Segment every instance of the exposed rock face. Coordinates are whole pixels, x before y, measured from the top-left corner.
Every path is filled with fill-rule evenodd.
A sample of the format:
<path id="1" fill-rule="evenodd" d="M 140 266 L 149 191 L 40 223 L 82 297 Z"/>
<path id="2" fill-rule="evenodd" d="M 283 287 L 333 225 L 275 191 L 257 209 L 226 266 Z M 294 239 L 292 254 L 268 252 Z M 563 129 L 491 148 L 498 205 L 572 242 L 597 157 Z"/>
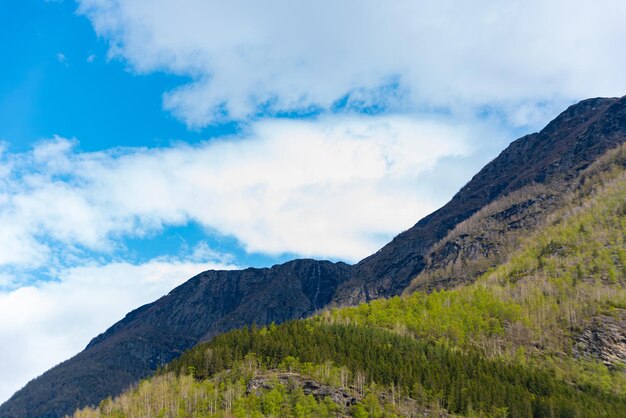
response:
<path id="1" fill-rule="evenodd" d="M 251 379 L 247 385 L 247 393 L 257 393 L 262 389 L 271 390 L 274 386 L 276 381 L 286 387 L 290 388 L 301 387 L 305 395 L 312 395 L 318 400 L 328 397 L 336 404 L 343 408 L 345 411 L 361 399 L 345 390 L 334 388 L 311 379 L 305 378 L 300 375 L 292 373 L 281 373 L 274 376 L 257 376 Z"/>
<path id="2" fill-rule="evenodd" d="M 549 214 L 558 208 L 567 187 L 563 187 L 559 191 L 531 185 L 497 200 L 483 208 L 472 216 L 459 224 L 443 239 L 433 246 L 426 259 L 426 265 L 422 272 L 412 281 L 408 289 L 430 292 L 434 290 L 454 287 L 473 280 L 491 268 L 505 261 L 508 255 L 526 234 L 544 223 Z"/>
<path id="3" fill-rule="evenodd" d="M 567 184 L 599 156 L 626 140 L 626 98 L 618 99 L 589 99 L 569 108 L 540 132 L 519 138 L 483 169 L 444 206 L 395 238 L 379 251 L 354 266 L 326 261 L 297 260 L 267 269 L 249 269 L 241 271 L 209 271 L 196 276 L 155 302 L 137 309 L 92 341 L 84 351 L 32 381 L 0 407 L 0 417 L 57 417 L 73 412 L 76 408 L 98 403 L 104 397 L 116 394 L 195 344 L 220 332 L 253 323 L 262 324 L 307 316 L 330 304 L 343 305 L 400 294 L 430 261 L 464 256 L 460 248 L 477 253 L 489 249 L 487 241 L 478 242 L 478 237 L 462 237 L 446 246 L 441 254 L 433 254 L 436 245 L 460 223 L 499 198 L 531 184 Z M 501 221 L 521 229 L 529 225 L 522 215 L 528 211 L 512 207 L 510 213 L 501 212 Z"/>
<path id="4" fill-rule="evenodd" d="M 272 372 L 266 374 L 255 376 L 247 383 L 246 394 L 260 394 L 261 390 L 271 390 L 278 382 L 291 390 L 301 387 L 305 395 L 312 395 L 319 401 L 329 397 L 339 407 L 338 416 L 351 416 L 350 407 L 363 400 L 363 394 L 353 386 L 342 388 L 332 387 L 296 373 Z M 388 392 L 378 393 L 379 400 L 385 403 L 392 403 L 396 406 L 399 416 L 406 417 L 446 417 L 451 416 L 444 410 L 434 411 L 412 399 Z"/>
<path id="5" fill-rule="evenodd" d="M 577 338 L 574 348 L 574 354 L 579 357 L 586 357 L 602 361 L 608 367 L 613 369 L 626 367 L 626 311 L 620 310 L 617 316 L 613 316 L 601 315 L 594 317 Z"/>

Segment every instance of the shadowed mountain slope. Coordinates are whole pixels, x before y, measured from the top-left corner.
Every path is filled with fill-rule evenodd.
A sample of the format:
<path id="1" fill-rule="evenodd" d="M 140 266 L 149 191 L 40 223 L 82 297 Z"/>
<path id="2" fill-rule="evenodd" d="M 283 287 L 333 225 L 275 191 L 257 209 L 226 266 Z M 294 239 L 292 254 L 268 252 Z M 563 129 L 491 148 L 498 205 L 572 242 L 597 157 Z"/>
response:
<path id="1" fill-rule="evenodd" d="M 443 207 L 398 236 L 376 253 L 353 266 L 325 261 L 296 260 L 268 269 L 248 269 L 241 271 L 209 271 L 196 276 L 155 302 L 137 309 L 92 341 L 83 352 L 47 372 L 31 382 L 0 407 L 0 417 L 57 417 L 70 413 L 77 407 L 96 403 L 107 396 L 116 394 L 195 344 L 219 333 L 247 324 L 277 322 L 308 316 L 327 305 L 346 305 L 402 293 L 413 279 L 434 259 L 433 250 L 456 226 L 496 200 L 530 185 L 541 185 L 554 190 L 561 184 L 568 184 L 597 158 L 626 140 L 626 99 L 587 99 L 569 108 L 539 133 L 528 135 L 517 140 L 484 168 Z"/>

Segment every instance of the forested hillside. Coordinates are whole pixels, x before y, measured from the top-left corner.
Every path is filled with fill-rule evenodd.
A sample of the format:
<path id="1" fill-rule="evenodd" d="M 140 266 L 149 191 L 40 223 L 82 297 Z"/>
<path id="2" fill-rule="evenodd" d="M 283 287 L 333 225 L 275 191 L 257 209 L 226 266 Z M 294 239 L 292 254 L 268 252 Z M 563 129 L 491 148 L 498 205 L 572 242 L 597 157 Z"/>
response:
<path id="1" fill-rule="evenodd" d="M 537 222 L 533 231 L 517 237 L 515 246 L 501 246 L 503 263 L 479 274 L 480 269 L 469 269 L 464 286 L 427 293 L 419 291 L 354 307 L 326 310 L 313 318 L 262 327 L 247 327 L 221 335 L 184 353 L 153 377 L 115 399 L 107 399 L 97 408 L 77 411 L 74 416 L 375 416 L 421 416 L 425 415 L 609 417 L 626 416 L 626 337 L 624 333 L 626 317 L 626 151 L 622 145 L 585 169 L 549 216 Z M 487 217 L 479 214 L 474 226 Z M 477 230 L 473 225 L 465 225 L 467 231 Z"/>

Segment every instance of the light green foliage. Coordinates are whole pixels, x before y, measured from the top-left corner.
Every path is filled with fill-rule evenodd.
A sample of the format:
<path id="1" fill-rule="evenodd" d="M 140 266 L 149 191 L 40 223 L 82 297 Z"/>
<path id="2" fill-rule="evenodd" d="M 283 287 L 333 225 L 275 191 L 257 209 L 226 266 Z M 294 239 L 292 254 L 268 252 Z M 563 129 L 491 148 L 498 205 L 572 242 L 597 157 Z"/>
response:
<path id="1" fill-rule="evenodd" d="M 361 401 L 369 417 L 374 418 L 381 418 L 383 415 L 383 409 L 380 404 L 377 396 L 371 393 L 370 393 Z"/>
<path id="2" fill-rule="evenodd" d="M 270 389 L 260 389 L 258 393 L 246 393 L 244 380 L 234 380 L 240 373 L 228 371 L 220 374 L 213 379 L 198 381 L 189 375 L 162 374 L 141 382 L 138 387 L 114 399 L 109 398 L 103 401 L 98 408 L 87 408 L 77 411 L 73 417 L 80 418 L 105 417 L 110 418 L 141 417 L 183 418 L 192 417 L 239 417 L 243 418 L 268 417 L 320 418 L 337 416 L 338 406 L 328 399 L 317 400 L 311 395 L 305 395 L 301 388 L 290 390 L 278 382 Z"/>
<path id="3" fill-rule="evenodd" d="M 358 403 L 353 406 L 352 406 L 350 410 L 351 414 L 354 418 L 369 418 L 369 414 L 367 412 L 365 408 L 361 403 Z"/>
<path id="4" fill-rule="evenodd" d="M 419 338 L 427 338 L 463 347 L 467 345 L 470 340 L 480 336 L 487 337 L 504 335 L 504 325 L 519 320 L 521 316 L 521 308 L 516 304 L 502 301 L 497 298 L 492 290 L 482 287 L 473 287 L 462 291 L 441 291 L 430 294 L 415 293 L 407 297 L 396 297 L 385 300 L 379 300 L 351 308 L 336 309 L 324 314 L 321 319 L 329 322 L 352 323 L 381 327 L 412 335 Z"/>
<path id="5" fill-rule="evenodd" d="M 277 386 L 263 394 L 261 405 L 262 405 L 261 411 L 267 416 L 280 416 L 283 405 L 285 402 L 285 388 L 281 385 L 277 385 Z"/>

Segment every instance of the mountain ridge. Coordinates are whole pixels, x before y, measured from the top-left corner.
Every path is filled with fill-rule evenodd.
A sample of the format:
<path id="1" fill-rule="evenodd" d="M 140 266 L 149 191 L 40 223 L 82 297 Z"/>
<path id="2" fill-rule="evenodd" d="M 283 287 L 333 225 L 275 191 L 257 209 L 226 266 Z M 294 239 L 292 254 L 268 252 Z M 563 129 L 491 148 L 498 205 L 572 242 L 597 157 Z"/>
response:
<path id="1" fill-rule="evenodd" d="M 572 178 L 599 156 L 622 141 L 626 135 L 626 98 L 595 98 L 585 100 L 571 106 L 538 133 L 526 135 L 514 141 L 493 160 L 477 173 L 446 205 L 420 220 L 411 228 L 401 233 L 377 252 L 361 261 L 355 267 L 355 274 L 363 283 L 346 283 L 341 286 L 333 302 L 338 305 L 351 305 L 384 296 L 400 294 L 409 283 L 426 265 L 425 257 L 429 248 L 442 238 L 457 225 L 497 198 L 515 191 L 531 183 L 545 183 L 556 179 L 567 180 Z"/>

